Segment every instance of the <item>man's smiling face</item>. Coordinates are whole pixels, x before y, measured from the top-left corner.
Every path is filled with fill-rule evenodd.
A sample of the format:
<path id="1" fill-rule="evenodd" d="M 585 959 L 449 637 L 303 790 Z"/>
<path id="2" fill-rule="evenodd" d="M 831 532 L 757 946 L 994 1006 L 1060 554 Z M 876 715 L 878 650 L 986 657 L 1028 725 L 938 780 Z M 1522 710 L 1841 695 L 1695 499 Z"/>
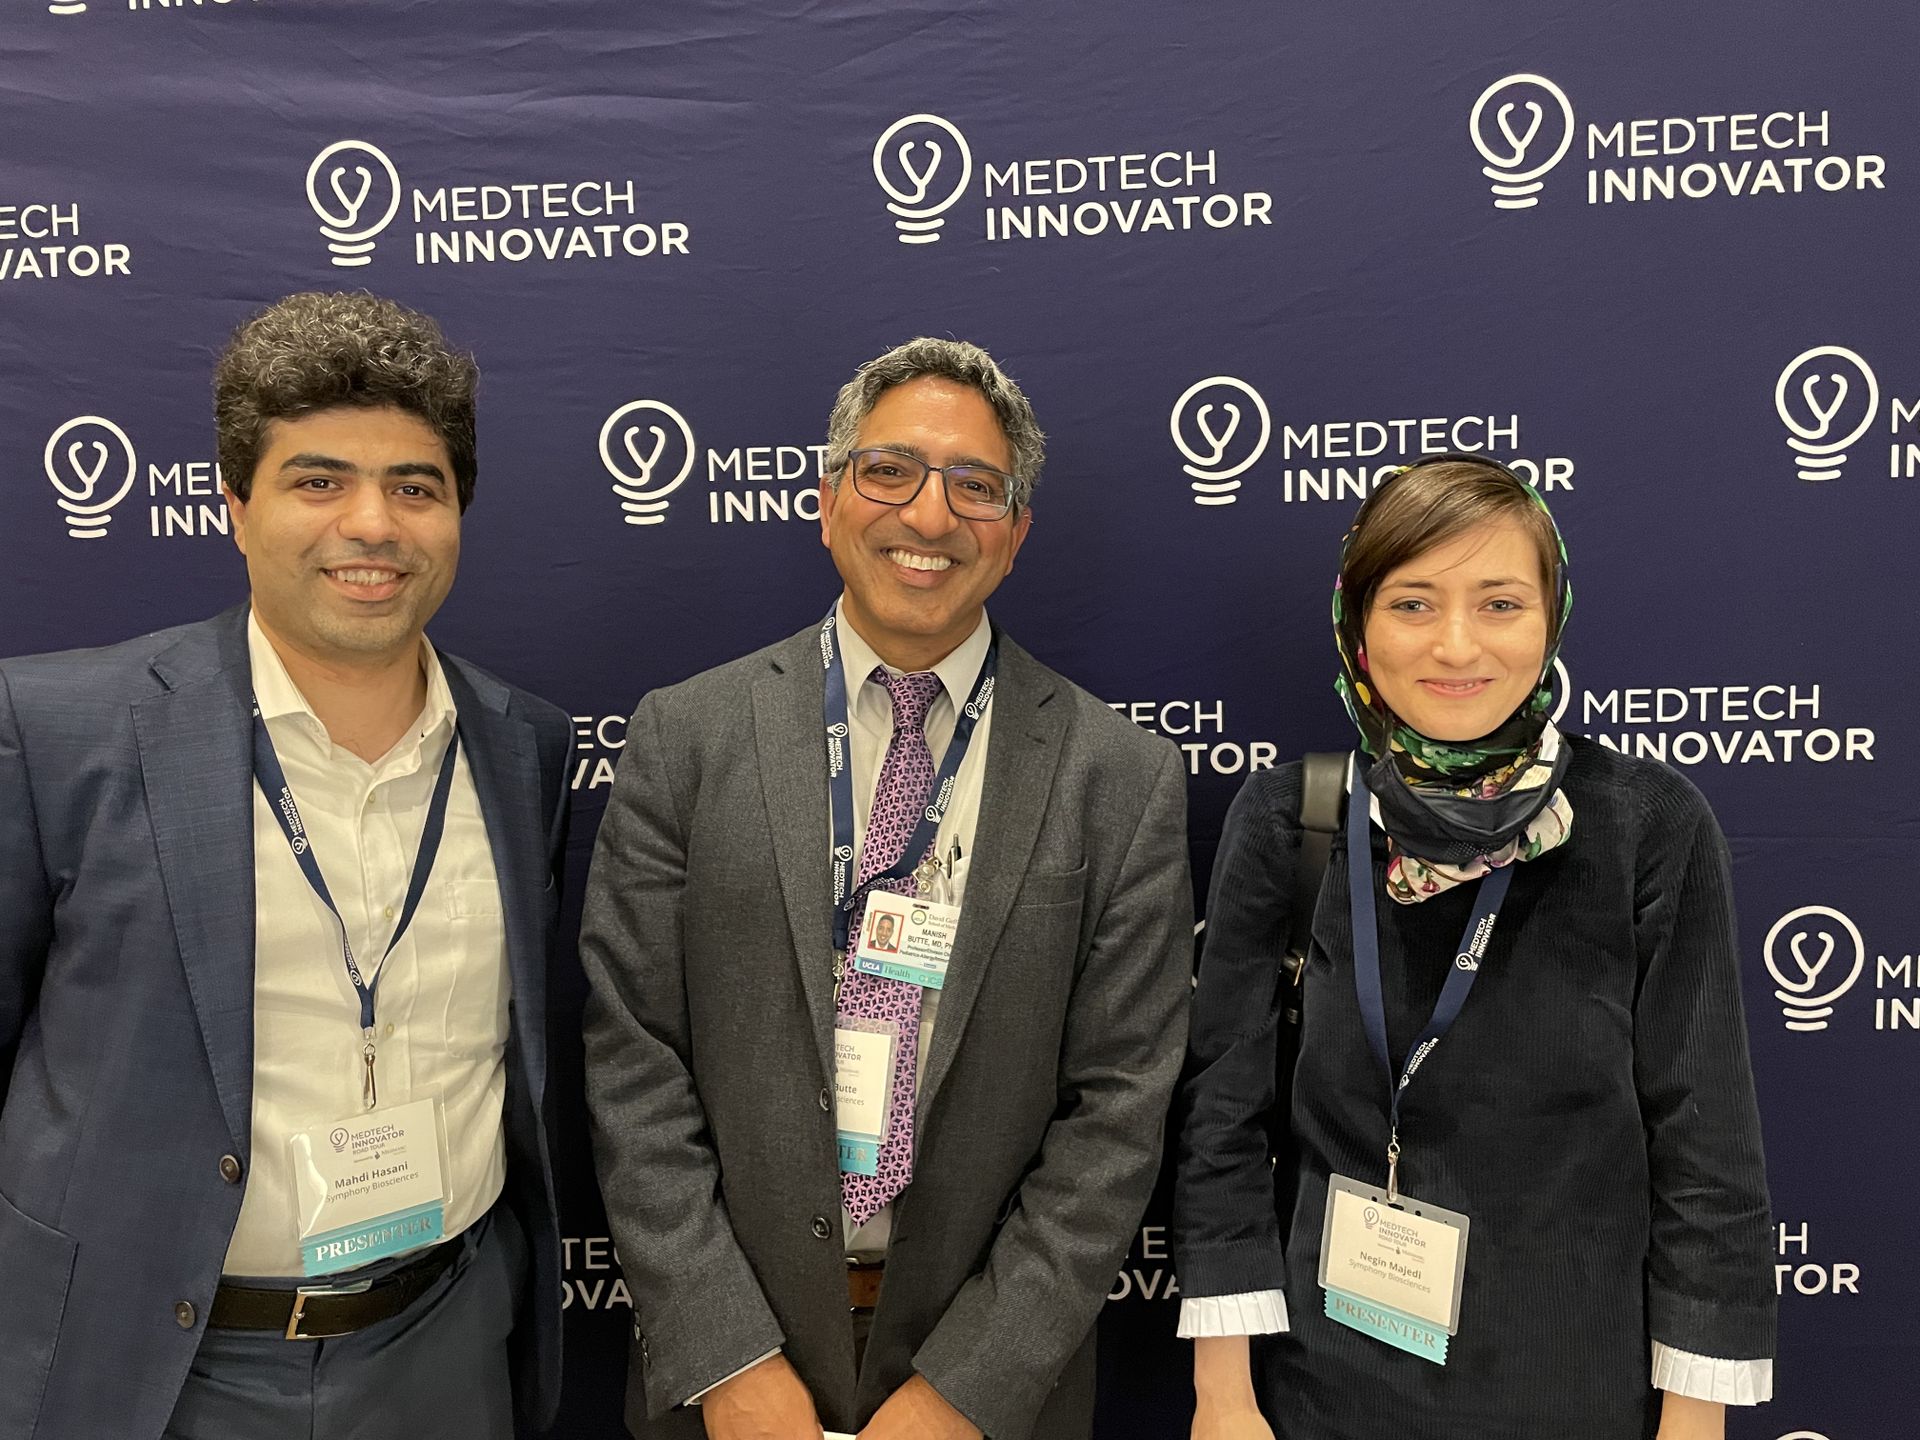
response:
<path id="1" fill-rule="evenodd" d="M 824 478 L 821 487 L 821 533 L 845 585 L 847 619 L 882 658 L 905 668 L 926 669 L 959 646 L 976 628 L 986 600 L 1011 569 L 1032 520 L 1024 506 L 993 522 L 955 517 L 948 505 L 942 477 L 932 475 L 911 503 L 893 507 L 860 496 L 843 472 L 837 489 Z M 992 406 L 977 389 L 942 377 L 923 376 L 883 392 L 861 424 L 853 448 L 884 448 L 915 456 L 930 466 L 983 465 L 1011 473 L 1012 451 Z"/>
<path id="2" fill-rule="evenodd" d="M 245 501 L 228 492 L 235 541 L 246 557 L 254 611 L 268 631 L 314 659 L 346 664 L 376 663 L 410 653 L 453 583 L 460 549 L 460 511 L 450 455 L 441 437 L 419 417 L 396 407 L 338 407 L 272 422 Z"/>

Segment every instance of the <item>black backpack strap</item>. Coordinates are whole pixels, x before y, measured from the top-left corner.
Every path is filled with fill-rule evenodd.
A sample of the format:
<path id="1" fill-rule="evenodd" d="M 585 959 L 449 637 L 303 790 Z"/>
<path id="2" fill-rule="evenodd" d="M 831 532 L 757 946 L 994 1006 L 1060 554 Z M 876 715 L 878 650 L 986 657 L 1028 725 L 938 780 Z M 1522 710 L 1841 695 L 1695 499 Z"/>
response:
<path id="1" fill-rule="evenodd" d="M 1345 753 L 1316 752 L 1304 755 L 1302 771 L 1300 847 L 1294 877 L 1289 941 L 1284 964 L 1291 993 L 1283 1003 L 1284 1021 L 1294 1027 L 1301 1023 L 1301 985 L 1317 901 L 1329 859 L 1333 836 L 1340 828 L 1349 756 Z"/>

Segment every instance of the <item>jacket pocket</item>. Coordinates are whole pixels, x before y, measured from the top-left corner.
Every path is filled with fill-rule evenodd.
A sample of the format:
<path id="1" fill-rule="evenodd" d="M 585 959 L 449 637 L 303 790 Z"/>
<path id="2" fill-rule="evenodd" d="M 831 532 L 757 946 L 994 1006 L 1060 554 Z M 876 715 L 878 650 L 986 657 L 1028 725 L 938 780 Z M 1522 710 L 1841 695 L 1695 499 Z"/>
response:
<path id="1" fill-rule="evenodd" d="M 6 1278 L 6 1306 L 0 1313 L 0 1434 L 25 1436 L 34 1432 L 59 1336 L 77 1248 L 73 1239 L 25 1215 L 0 1194 L 0 1274 Z"/>
<path id="2" fill-rule="evenodd" d="M 1055 873 L 1029 872 L 1024 876 L 1014 902 L 1016 906 L 1042 906 L 1078 902 L 1083 899 L 1088 875 L 1088 868 L 1084 863 L 1075 870 Z"/>

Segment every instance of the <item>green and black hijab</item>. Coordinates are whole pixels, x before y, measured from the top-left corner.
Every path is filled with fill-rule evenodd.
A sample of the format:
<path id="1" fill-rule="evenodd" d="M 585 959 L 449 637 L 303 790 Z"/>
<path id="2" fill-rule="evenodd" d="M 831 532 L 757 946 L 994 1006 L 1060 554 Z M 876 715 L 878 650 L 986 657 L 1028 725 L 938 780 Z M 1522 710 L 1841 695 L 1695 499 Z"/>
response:
<path id="1" fill-rule="evenodd" d="M 1341 570 L 1333 592 L 1332 615 L 1340 665 L 1336 686 L 1371 762 L 1366 778 L 1396 859 L 1388 877 L 1395 899 L 1418 900 L 1504 864 L 1532 858 L 1563 842 L 1571 827 L 1571 810 L 1560 788 L 1569 753 L 1551 719 L 1553 674 L 1572 600 L 1566 546 L 1547 506 L 1534 488 L 1489 457 L 1450 454 L 1429 457 L 1388 477 L 1362 506 L 1342 543 Z M 1526 701 L 1494 731 L 1469 741 L 1440 741 L 1412 729 L 1385 705 L 1368 678 L 1364 639 L 1365 616 L 1349 605 L 1344 583 L 1353 540 L 1376 498 L 1418 466 L 1466 460 L 1501 471 L 1545 515 L 1555 539 L 1558 559 L 1547 586 L 1555 602 L 1540 673 Z"/>

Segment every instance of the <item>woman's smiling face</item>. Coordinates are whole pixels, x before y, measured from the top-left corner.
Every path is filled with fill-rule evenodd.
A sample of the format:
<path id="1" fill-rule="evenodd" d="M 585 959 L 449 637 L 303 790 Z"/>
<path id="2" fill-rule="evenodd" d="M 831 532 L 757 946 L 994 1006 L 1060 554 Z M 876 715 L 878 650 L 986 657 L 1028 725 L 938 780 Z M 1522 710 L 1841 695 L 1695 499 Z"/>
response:
<path id="1" fill-rule="evenodd" d="M 1436 545 L 1386 574 L 1373 592 L 1365 619 L 1363 668 L 1382 701 L 1406 726 L 1431 739 L 1458 742 L 1486 736 L 1509 718 L 1535 689 L 1545 662 L 1552 606 L 1536 540 L 1517 518 L 1500 518 Z"/>

